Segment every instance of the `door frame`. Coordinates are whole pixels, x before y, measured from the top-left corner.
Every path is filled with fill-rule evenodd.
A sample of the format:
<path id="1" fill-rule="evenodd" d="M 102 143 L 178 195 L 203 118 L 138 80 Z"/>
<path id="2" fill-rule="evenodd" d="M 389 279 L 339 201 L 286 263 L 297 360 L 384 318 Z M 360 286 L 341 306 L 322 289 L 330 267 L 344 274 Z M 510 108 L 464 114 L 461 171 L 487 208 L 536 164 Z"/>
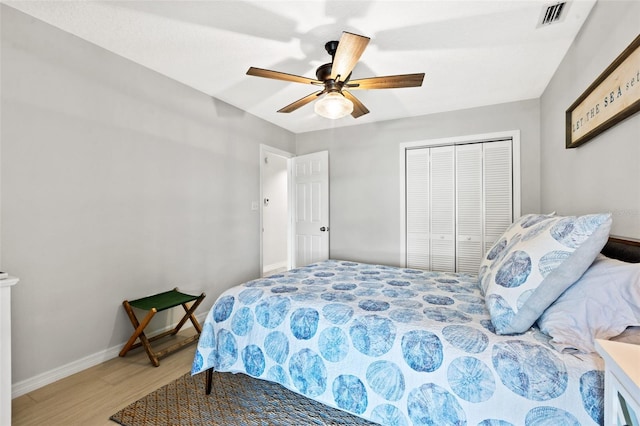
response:
<path id="1" fill-rule="evenodd" d="M 405 152 L 410 149 L 414 149 L 427 147 L 476 143 L 511 138 L 512 142 L 513 199 L 513 219 L 520 217 L 521 213 L 520 137 L 520 130 L 512 130 L 508 131 L 434 139 L 400 143 L 399 145 L 400 193 L 400 259 L 399 263 L 400 267 L 406 267 L 406 165 Z"/>
<path id="2" fill-rule="evenodd" d="M 258 202 L 259 206 L 260 226 L 259 238 L 260 242 L 259 259 L 260 276 L 262 277 L 264 273 L 264 254 L 263 250 L 264 238 L 264 203 L 263 182 L 264 162 L 266 154 L 272 154 L 287 158 L 287 203 L 288 201 L 287 212 L 288 217 L 287 224 L 287 240 L 288 244 L 287 257 L 287 269 L 291 269 L 293 262 L 294 250 L 292 238 L 293 222 L 293 206 L 292 169 L 292 160 L 296 154 L 286 151 L 264 144 L 260 144 L 260 166 L 259 170 L 260 176 L 259 195 L 260 197 Z"/>

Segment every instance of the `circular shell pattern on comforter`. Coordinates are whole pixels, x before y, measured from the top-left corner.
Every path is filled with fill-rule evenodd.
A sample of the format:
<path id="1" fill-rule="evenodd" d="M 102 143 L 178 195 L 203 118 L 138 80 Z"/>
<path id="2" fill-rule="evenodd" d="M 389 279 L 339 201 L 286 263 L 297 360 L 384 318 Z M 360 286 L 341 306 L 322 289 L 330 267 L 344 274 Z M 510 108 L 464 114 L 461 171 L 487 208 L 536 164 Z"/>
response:
<path id="1" fill-rule="evenodd" d="M 475 275 L 440 273 L 343 261 L 330 260 L 246 283 L 228 290 L 216 302 L 207 316 L 193 362 L 192 375 L 213 367 L 215 371 L 241 372 L 257 378 L 273 381 L 306 396 L 384 425 L 570 425 L 602 424 L 603 420 L 603 363 L 597 355 L 574 355 L 558 353 L 548 343 L 549 338 L 535 329 L 521 335 L 499 336 L 495 334 Z"/>

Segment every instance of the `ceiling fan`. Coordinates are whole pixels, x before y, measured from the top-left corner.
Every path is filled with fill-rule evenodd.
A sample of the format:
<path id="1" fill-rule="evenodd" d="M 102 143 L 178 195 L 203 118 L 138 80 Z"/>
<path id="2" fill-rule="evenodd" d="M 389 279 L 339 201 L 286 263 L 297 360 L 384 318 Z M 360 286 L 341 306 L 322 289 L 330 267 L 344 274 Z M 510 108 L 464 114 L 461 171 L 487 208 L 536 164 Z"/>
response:
<path id="1" fill-rule="evenodd" d="M 343 31 L 340 41 L 330 41 L 325 44 L 325 48 L 332 57 L 332 62 L 321 65 L 316 71 L 316 79 L 270 70 L 252 67 L 247 71 L 248 75 L 319 86 L 323 88 L 284 107 L 277 112 L 290 113 L 311 102 L 318 99 L 314 107 L 316 113 L 327 118 L 338 118 L 351 114 L 355 119 L 370 112 L 349 90 L 361 90 L 415 87 L 421 86 L 424 78 L 424 73 L 397 75 L 350 80 L 352 71 L 369 42 L 370 38 Z"/>

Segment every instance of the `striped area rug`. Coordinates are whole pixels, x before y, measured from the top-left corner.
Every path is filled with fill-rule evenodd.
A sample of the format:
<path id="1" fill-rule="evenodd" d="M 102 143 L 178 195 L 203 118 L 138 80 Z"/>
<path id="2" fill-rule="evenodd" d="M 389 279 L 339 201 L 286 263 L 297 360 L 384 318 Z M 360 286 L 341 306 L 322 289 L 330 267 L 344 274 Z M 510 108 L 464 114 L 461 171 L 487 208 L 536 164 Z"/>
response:
<path id="1" fill-rule="evenodd" d="M 308 399 L 277 384 L 253 378 L 242 374 L 220 373 L 213 374 L 213 387 L 210 395 L 205 394 L 204 373 L 193 377 L 188 373 L 171 383 L 136 401 L 110 417 L 111 420 L 125 426 L 161 426 L 213 425 L 236 426 L 281 426 L 304 425 L 332 425 L 369 426 L 375 424 L 345 412 Z"/>

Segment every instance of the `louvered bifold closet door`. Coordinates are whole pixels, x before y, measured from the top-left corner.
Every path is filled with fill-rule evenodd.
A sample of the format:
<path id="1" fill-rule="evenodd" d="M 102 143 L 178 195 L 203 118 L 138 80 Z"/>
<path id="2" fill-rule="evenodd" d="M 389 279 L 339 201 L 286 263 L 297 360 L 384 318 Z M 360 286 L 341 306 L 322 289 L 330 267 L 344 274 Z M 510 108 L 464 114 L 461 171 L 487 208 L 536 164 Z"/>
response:
<path id="1" fill-rule="evenodd" d="M 431 270 L 438 271 L 452 272 L 456 270 L 455 253 L 455 154 L 454 146 L 444 146 L 431 148 L 430 188 L 431 198 L 430 214 L 431 218 L 430 230 L 431 240 Z"/>
<path id="2" fill-rule="evenodd" d="M 513 186 L 512 143 L 511 139 L 483 144 L 483 182 L 485 222 L 484 227 L 484 252 L 488 251 L 496 241 L 500 237 L 513 221 Z"/>
<path id="3" fill-rule="evenodd" d="M 407 268 L 430 269 L 430 239 L 429 235 L 430 219 L 429 149 L 406 150 L 406 232 Z"/>
<path id="4" fill-rule="evenodd" d="M 484 220 L 483 207 L 483 144 L 456 145 L 456 215 L 457 219 L 456 234 L 456 254 L 457 272 L 477 273 L 483 253 L 483 224 Z"/>
<path id="5" fill-rule="evenodd" d="M 408 267 L 451 272 L 455 271 L 476 274 L 483 256 L 513 221 L 513 177 L 512 140 L 508 140 L 424 148 L 406 150 L 406 263 Z"/>

